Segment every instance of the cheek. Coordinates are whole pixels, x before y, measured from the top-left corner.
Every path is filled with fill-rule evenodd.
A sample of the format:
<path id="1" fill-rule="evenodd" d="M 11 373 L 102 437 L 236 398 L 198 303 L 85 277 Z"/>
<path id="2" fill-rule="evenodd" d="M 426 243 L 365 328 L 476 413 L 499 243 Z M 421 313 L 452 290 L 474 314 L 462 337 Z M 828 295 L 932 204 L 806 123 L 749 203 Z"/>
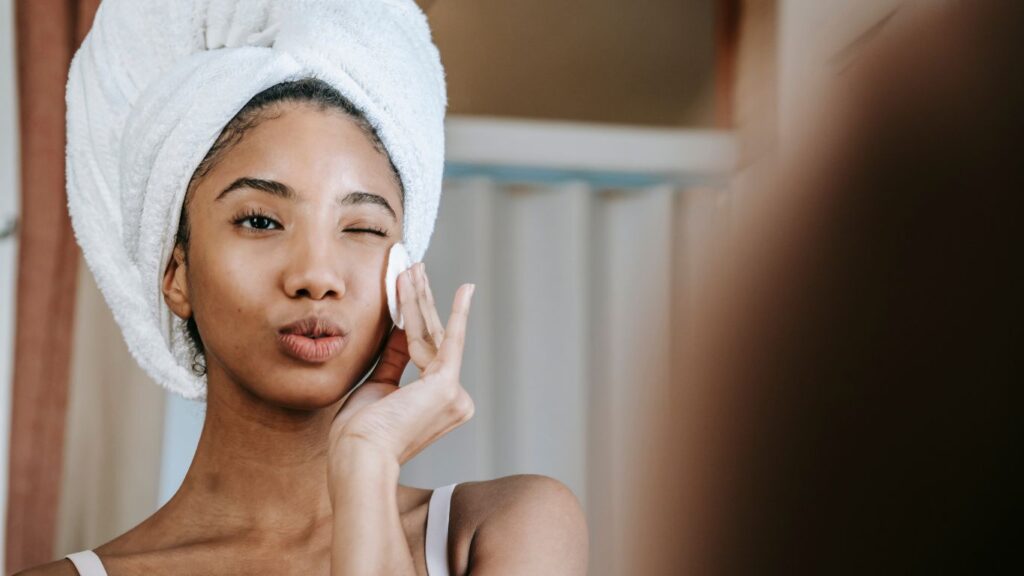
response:
<path id="1" fill-rule="evenodd" d="M 243 312 L 266 299 L 274 278 L 271 260 L 251 257 L 242 255 L 218 254 L 216 258 L 211 259 L 207 264 L 207 287 L 216 296 L 214 300 Z"/>
<path id="2" fill-rule="evenodd" d="M 266 252 L 258 256 L 222 244 L 218 252 L 208 252 L 196 261 L 190 273 L 194 275 L 195 312 L 208 352 L 208 365 L 212 363 L 262 397 L 293 407 L 323 407 L 336 401 L 370 368 L 386 337 L 390 322 L 384 286 L 385 257 L 370 250 L 353 247 L 335 269 L 345 289 L 340 297 L 314 302 L 307 298 L 291 298 L 283 288 L 287 275 L 302 272 L 289 267 L 288 255 Z M 279 349 L 275 325 L 315 309 L 337 316 L 349 327 L 351 340 L 343 352 L 326 364 L 315 367 L 298 366 Z"/>
<path id="3" fill-rule="evenodd" d="M 289 268 L 290 257 L 285 251 L 273 250 L 268 245 L 260 246 L 255 254 L 252 247 L 258 243 L 238 243 L 223 241 L 218 243 L 218 249 L 195 254 L 189 270 L 195 313 L 201 331 L 210 348 L 220 356 L 251 355 L 253 350 L 276 346 L 276 323 L 314 308 L 312 302 L 292 301 L 283 288 L 285 275 L 301 273 Z M 343 318 L 352 330 L 352 348 L 341 356 L 352 362 L 370 353 L 379 345 L 390 322 L 384 283 L 386 268 L 386 252 L 365 246 L 353 246 L 334 271 L 344 284 L 344 294 L 334 302 L 318 302 L 316 307 Z"/>
<path id="4" fill-rule="evenodd" d="M 230 348 L 244 349 L 252 345 L 251 340 L 268 329 L 266 308 L 271 299 L 272 271 L 268 260 L 223 251 L 207 253 L 195 259 L 190 274 L 195 314 L 201 331 L 211 348 L 227 354 Z"/>
<path id="5" fill-rule="evenodd" d="M 390 317 L 387 305 L 387 299 L 384 284 L 385 269 L 383 265 L 364 266 L 346 275 L 346 296 L 350 301 L 351 308 L 347 309 L 354 315 L 350 319 L 355 329 L 373 333 L 372 327 L 376 326 L 381 330 L 385 329 L 384 321 Z"/>

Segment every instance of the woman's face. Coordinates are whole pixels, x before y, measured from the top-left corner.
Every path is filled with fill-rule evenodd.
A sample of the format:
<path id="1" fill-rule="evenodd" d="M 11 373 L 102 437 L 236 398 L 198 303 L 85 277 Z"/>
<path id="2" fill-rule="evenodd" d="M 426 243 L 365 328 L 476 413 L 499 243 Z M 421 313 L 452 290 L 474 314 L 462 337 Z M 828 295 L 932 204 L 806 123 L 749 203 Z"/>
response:
<path id="1" fill-rule="evenodd" d="M 340 112 L 303 103 L 277 104 L 277 112 L 246 132 L 242 140 L 226 152 L 195 188 L 189 209 L 190 236 L 187 272 L 173 273 L 186 295 L 175 312 L 184 318 L 193 313 L 203 341 L 209 382 L 227 377 L 268 402 L 294 408 L 319 409 L 339 400 L 369 367 L 390 326 L 383 281 L 390 247 L 401 240 L 403 213 L 400 188 L 387 159 L 353 120 Z M 309 317 L 332 321 L 343 335 L 329 347 L 334 353 L 329 357 L 317 356 L 319 345 L 309 338 L 281 335 L 286 326 Z"/>

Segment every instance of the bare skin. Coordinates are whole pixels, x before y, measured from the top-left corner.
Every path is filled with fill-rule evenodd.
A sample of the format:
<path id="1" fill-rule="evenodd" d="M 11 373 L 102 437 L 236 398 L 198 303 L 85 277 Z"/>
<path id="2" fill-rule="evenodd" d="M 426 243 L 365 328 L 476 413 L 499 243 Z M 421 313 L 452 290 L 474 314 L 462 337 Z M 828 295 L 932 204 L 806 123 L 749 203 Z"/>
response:
<path id="1" fill-rule="evenodd" d="M 207 415 L 197 452 L 180 489 L 167 504 L 130 531 L 95 549 L 109 574 L 236 573 L 313 574 L 427 574 L 423 556 L 427 505 L 432 491 L 398 484 L 399 466 L 473 416 L 473 405 L 458 379 L 473 286 L 464 285 L 456 292 L 451 319 L 441 324 L 422 264 L 399 278 L 399 295 L 407 330 L 392 330 L 383 287 L 388 249 L 402 238 L 402 193 L 386 159 L 349 117 L 306 104 L 284 103 L 231 148 L 201 181 L 190 201 L 191 236 L 187 261 L 180 246 L 167 269 L 162 287 L 166 302 L 179 318 L 194 316 L 203 337 L 208 374 Z M 453 494 L 449 541 L 452 574 L 585 574 L 588 529 L 578 500 L 564 484 L 544 476 L 521 475 L 459 485 Z M 277 341 L 279 327 L 313 314 L 331 319 L 347 332 L 342 352 L 322 363 L 303 362 L 283 353 Z M 241 177 L 287 184 L 294 194 L 290 199 L 261 190 L 251 182 L 221 194 Z M 76 574 L 69 560 L 61 560 L 23 572 L 27 574 Z M 420 370 L 421 379 L 398 389 L 398 379 L 410 359 Z M 383 348 L 381 361 L 365 385 L 346 397 Z"/>

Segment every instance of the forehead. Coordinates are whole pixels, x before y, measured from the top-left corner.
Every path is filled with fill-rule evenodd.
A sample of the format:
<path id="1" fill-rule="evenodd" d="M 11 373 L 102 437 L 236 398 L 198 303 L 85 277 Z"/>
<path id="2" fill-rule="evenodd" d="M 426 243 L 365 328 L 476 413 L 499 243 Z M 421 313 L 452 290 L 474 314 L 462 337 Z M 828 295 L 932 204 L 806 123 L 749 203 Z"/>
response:
<path id="1" fill-rule="evenodd" d="M 402 208 L 401 187 L 388 159 L 355 119 L 340 111 L 307 103 L 282 102 L 264 111 L 255 126 L 245 131 L 240 141 L 229 148 L 210 171 L 205 188 L 216 189 L 239 177 L 248 176 L 278 180 L 295 189 L 302 200 L 330 199 L 337 193 L 360 190 L 381 195 L 400 213 Z"/>

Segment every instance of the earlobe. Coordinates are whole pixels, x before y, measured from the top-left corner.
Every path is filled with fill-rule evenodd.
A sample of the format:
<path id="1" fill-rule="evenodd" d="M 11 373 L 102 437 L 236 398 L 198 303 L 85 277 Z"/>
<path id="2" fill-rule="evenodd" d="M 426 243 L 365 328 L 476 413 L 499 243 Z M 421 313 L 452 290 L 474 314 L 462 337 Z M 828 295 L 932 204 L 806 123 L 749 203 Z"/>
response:
<path id="1" fill-rule="evenodd" d="M 174 314 L 183 319 L 190 319 L 192 312 L 189 298 L 183 247 L 176 246 L 165 270 L 161 285 L 162 292 L 166 303 Z"/>

